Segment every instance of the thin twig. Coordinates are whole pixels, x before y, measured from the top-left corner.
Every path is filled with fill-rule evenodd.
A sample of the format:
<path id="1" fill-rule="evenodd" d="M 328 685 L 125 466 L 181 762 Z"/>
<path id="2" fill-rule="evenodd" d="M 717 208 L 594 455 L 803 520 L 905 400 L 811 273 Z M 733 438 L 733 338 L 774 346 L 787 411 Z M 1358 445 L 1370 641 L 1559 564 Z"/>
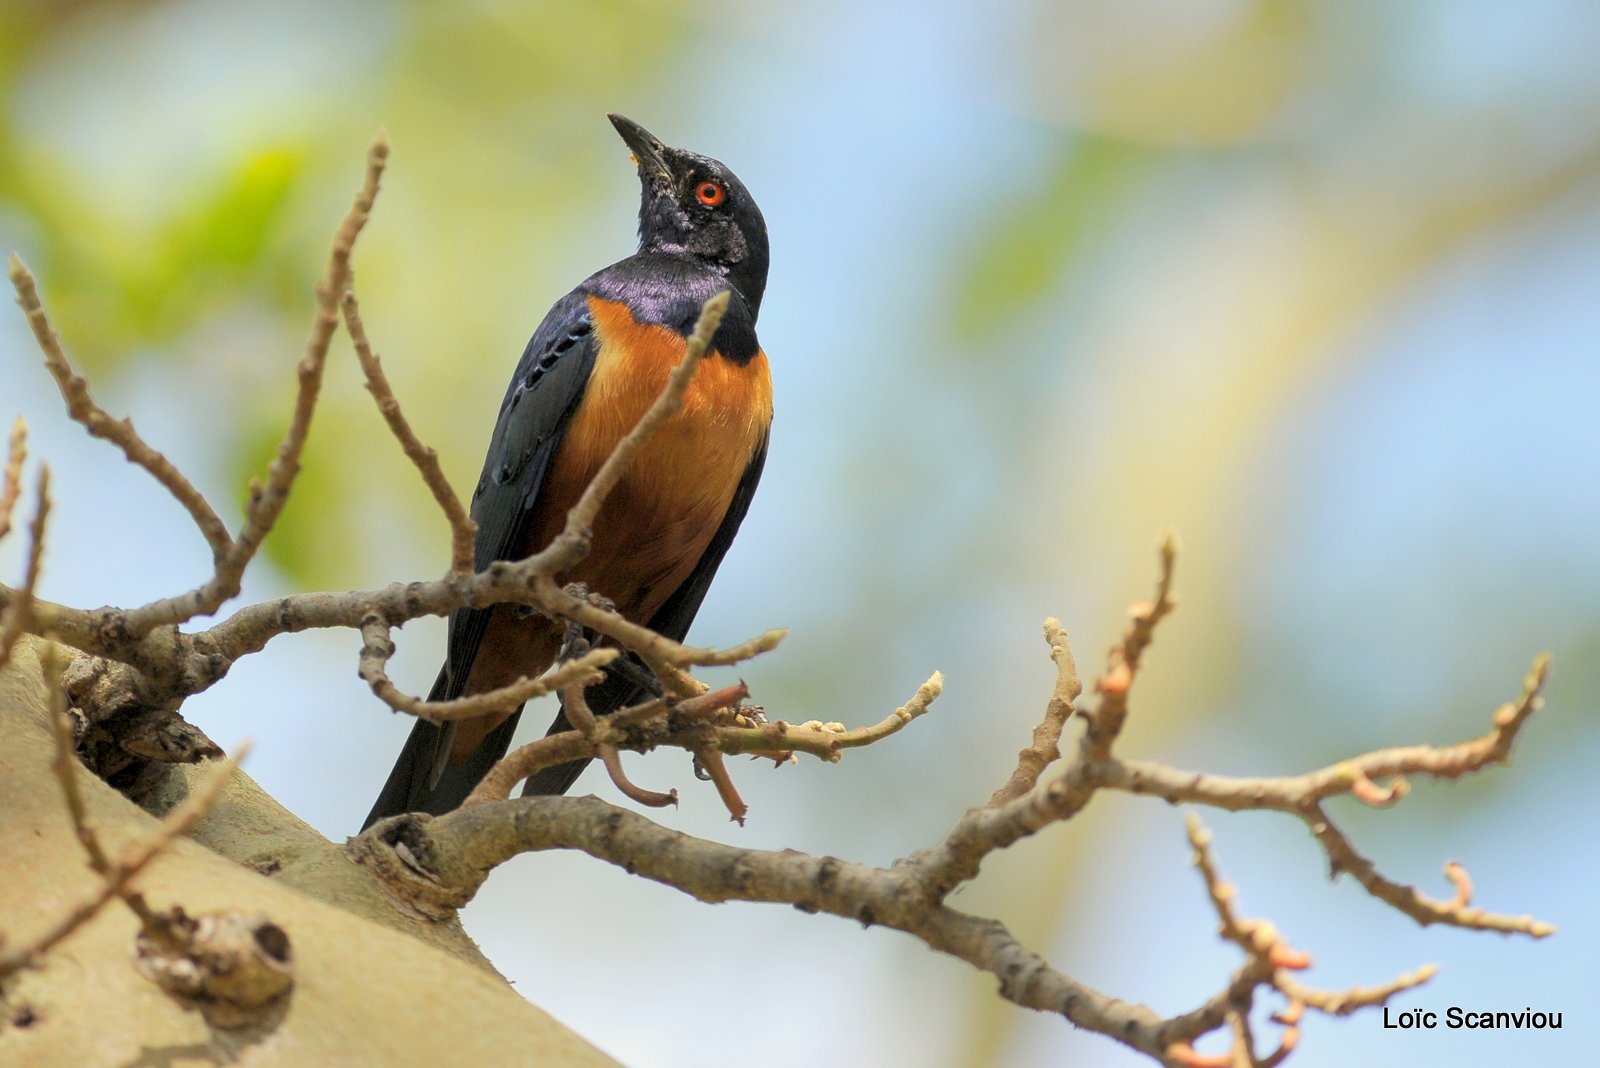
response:
<path id="1" fill-rule="evenodd" d="M 718 729 L 716 747 L 725 754 L 793 752 L 803 752 L 829 762 L 838 762 L 843 750 L 871 745 L 898 732 L 911 722 L 925 714 L 941 693 L 943 685 L 943 673 L 935 672 L 916 692 L 908 702 L 876 724 L 848 730 L 827 729 L 821 724 L 794 725 L 779 721 L 748 726 L 725 726 Z"/>
<path id="2" fill-rule="evenodd" d="M 451 574 L 468 575 L 474 570 L 474 545 L 476 527 L 441 469 L 436 450 L 423 444 L 411 427 L 387 378 L 378 355 L 372 349 L 360 315 L 358 302 L 353 290 L 346 290 L 341 303 L 344 319 L 365 377 L 365 382 L 390 430 L 417 469 L 449 523 L 452 537 Z"/>
<path id="3" fill-rule="evenodd" d="M 7 664 L 21 635 L 30 631 L 34 624 L 35 594 L 41 570 L 47 519 L 51 504 L 49 493 L 50 470 L 44 465 L 40 470 L 36 493 L 36 504 L 34 517 L 29 526 L 29 541 L 22 585 L 0 616 L 0 666 Z"/>
<path id="4" fill-rule="evenodd" d="M 596 756 L 596 743 L 574 730 L 550 735 L 527 744 L 513 751 L 494 765 L 463 803 L 462 808 L 507 800 L 516 785 L 544 768 Z"/>
<path id="5" fill-rule="evenodd" d="M 671 702 L 670 709 L 674 720 L 686 726 L 697 722 L 726 724 L 731 721 L 731 710 L 749 697 L 749 687 L 741 681 L 715 691 L 709 690 L 695 697 Z"/>
<path id="6" fill-rule="evenodd" d="M 1390 982 L 1374 987 L 1353 987 L 1337 992 L 1323 991 L 1301 983 L 1290 975 L 1279 973 L 1273 984 L 1296 1003 L 1307 1005 L 1327 1015 L 1344 1016 L 1364 1008 L 1380 1006 L 1400 994 L 1425 984 L 1438 974 L 1440 968 L 1430 964 L 1400 976 Z"/>
<path id="7" fill-rule="evenodd" d="M 11 528 L 12 513 L 22 488 L 22 473 L 27 453 L 26 441 L 27 427 L 25 419 L 19 414 L 14 421 L 9 438 L 5 464 L 0 471 L 0 538 L 6 536 Z"/>
<path id="8" fill-rule="evenodd" d="M 787 635 L 787 629 L 774 629 L 727 649 L 687 646 L 661 635 L 614 612 L 595 606 L 585 599 L 571 595 L 540 567 L 535 573 L 534 593 L 539 607 L 549 614 L 573 621 L 636 652 L 653 668 L 659 662 L 678 668 L 701 666 L 731 666 L 775 649 Z M 539 559 L 534 557 L 523 563 Z"/>
<path id="9" fill-rule="evenodd" d="M 1103 787 L 1156 796 L 1172 802 L 1198 803 L 1235 811 L 1272 809 L 1304 816 L 1307 805 L 1357 791 L 1361 783 L 1377 790 L 1375 779 L 1420 775 L 1451 780 L 1506 761 L 1518 733 L 1542 703 L 1541 692 L 1548 677 L 1549 657 L 1543 653 L 1534 660 L 1517 698 L 1496 711 L 1489 731 L 1476 738 L 1446 746 L 1418 745 L 1377 750 L 1296 776 L 1264 777 L 1237 777 L 1191 772 L 1148 761 L 1118 759 L 1100 762 L 1094 772 Z M 1392 783 L 1388 790 L 1404 796 Z"/>
<path id="10" fill-rule="evenodd" d="M 179 624 L 195 616 L 210 613 L 238 594 L 244 573 L 280 515 L 295 480 L 320 391 L 329 345 L 339 321 L 338 300 L 350 283 L 350 258 L 356 240 L 370 216 L 390 150 L 386 133 L 380 129 L 368 151 L 365 180 L 332 243 L 324 278 L 315 287 L 315 313 L 304 353 L 297 366 L 298 387 L 290 424 L 269 467 L 264 485 L 253 481 L 244 523 L 234 543 L 219 557 L 213 576 L 194 590 L 145 605 L 127 613 L 123 624 L 128 634 L 138 639 L 158 627 Z"/>
<path id="11" fill-rule="evenodd" d="M 725 728 L 737 722 L 733 708 L 749 696 L 748 686 L 743 681 L 715 690 L 706 689 L 691 698 L 656 698 L 615 712 L 606 720 L 611 730 L 625 734 L 640 731 L 665 733 L 669 717 L 679 724 L 713 724 Z"/>
<path id="12" fill-rule="evenodd" d="M 1306 967 L 1311 961 L 1288 950 L 1275 926 L 1265 921 L 1240 918 L 1235 909 L 1236 888 L 1222 879 L 1211 852 L 1212 837 L 1195 814 L 1189 813 L 1186 822 L 1186 829 L 1193 852 L 1193 864 L 1201 876 L 1214 910 L 1219 918 L 1221 936 L 1238 945 L 1249 957 L 1257 957 L 1275 967 Z"/>
<path id="13" fill-rule="evenodd" d="M 687 343 L 684 356 L 669 375 L 665 387 L 639 421 L 613 450 L 569 512 L 564 529 L 557 541 L 573 540 L 587 542 L 599 509 L 650 437 L 680 409 L 689 384 L 704 357 L 729 305 L 730 293 L 725 289 L 705 301 Z"/>
<path id="14" fill-rule="evenodd" d="M 121 450 L 128 461 L 146 470 L 186 509 L 212 550 L 214 560 L 220 562 L 234 546 L 224 523 L 197 488 L 164 455 L 150 446 L 136 431 L 131 419 L 115 420 L 91 398 L 86 380 L 74 372 L 57 333 L 47 317 L 33 275 L 14 252 L 9 262 L 9 277 L 51 374 L 55 380 L 72 419 L 83 425 L 91 436 L 110 442 Z"/>
<path id="15" fill-rule="evenodd" d="M 1153 639 L 1156 625 L 1175 608 L 1175 603 L 1171 596 L 1171 587 L 1178 545 L 1176 535 L 1169 530 L 1160 547 L 1160 568 L 1155 599 L 1138 603 L 1130 608 L 1130 621 L 1122 640 L 1110 650 L 1106 671 L 1094 682 L 1099 701 L 1094 710 L 1084 713 L 1088 725 L 1081 742 L 1086 758 L 1097 759 L 1109 756 L 1112 744 L 1119 735 L 1127 716 L 1129 692 L 1140 667 L 1143 653 Z"/>
<path id="16" fill-rule="evenodd" d="M 566 684 L 562 689 L 561 709 L 572 726 L 586 737 L 593 737 L 598 725 L 596 717 L 589 705 L 584 692 L 586 684 L 576 680 Z M 577 653 L 580 658 L 591 651 L 586 647 Z"/>
<path id="17" fill-rule="evenodd" d="M 696 757 L 701 767 L 716 787 L 719 796 L 730 814 L 730 818 L 742 826 L 748 811 L 748 806 L 742 799 L 727 770 L 723 754 L 718 750 L 709 747 L 696 752 Z"/>
<path id="18" fill-rule="evenodd" d="M 597 754 L 613 783 L 624 796 L 643 806 L 659 808 L 673 806 L 678 803 L 678 794 L 675 789 L 665 793 L 643 789 L 632 782 L 627 776 L 622 766 L 619 751 L 615 745 L 601 743 L 597 748 Z"/>
<path id="19" fill-rule="evenodd" d="M 1489 912 L 1466 904 L 1461 900 L 1460 883 L 1455 882 L 1456 896 L 1454 900 L 1440 900 L 1429 897 L 1414 887 L 1393 880 L 1382 874 L 1373 862 L 1358 852 L 1352 842 L 1333 823 L 1319 806 L 1314 806 L 1307 815 L 1307 821 L 1317 841 L 1322 845 L 1334 873 L 1349 873 L 1370 894 L 1425 926 L 1435 923 L 1465 928 L 1525 934 L 1535 938 L 1547 937 L 1557 932 L 1555 926 L 1527 915 L 1515 916 Z"/>
<path id="20" fill-rule="evenodd" d="M 1076 701 L 1083 689 L 1065 629 L 1058 619 L 1050 618 L 1044 622 L 1044 634 L 1057 668 L 1057 677 L 1042 720 L 1034 729 L 1030 745 L 1019 752 L 1017 765 L 1008 781 L 991 795 L 989 806 L 998 805 L 1022 796 L 1034 788 L 1045 769 L 1060 758 L 1059 739 Z"/>
<path id="21" fill-rule="evenodd" d="M 498 712 L 508 712 L 527 701 L 559 690 L 575 680 L 594 681 L 600 669 L 620 655 L 615 649 L 597 649 L 567 662 L 537 678 L 523 677 L 509 684 L 487 691 L 449 700 L 429 701 L 402 692 L 387 675 L 386 664 L 395 651 L 388 624 L 375 613 L 370 613 L 360 626 L 363 641 L 359 662 L 359 674 L 376 696 L 394 710 L 436 722 L 467 719 Z"/>
<path id="22" fill-rule="evenodd" d="M 1470 906 L 1473 894 L 1473 884 L 1464 866 L 1458 862 L 1451 860 L 1444 865 L 1444 873 L 1454 887 L 1456 892 L 1450 903 L 1454 908 L 1465 909 Z"/>

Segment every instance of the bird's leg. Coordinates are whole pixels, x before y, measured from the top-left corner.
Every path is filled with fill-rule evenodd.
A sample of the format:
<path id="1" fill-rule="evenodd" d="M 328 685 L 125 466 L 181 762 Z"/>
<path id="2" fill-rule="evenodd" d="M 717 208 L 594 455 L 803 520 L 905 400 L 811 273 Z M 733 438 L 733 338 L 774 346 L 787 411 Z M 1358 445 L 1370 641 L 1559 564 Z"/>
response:
<path id="1" fill-rule="evenodd" d="M 557 663 L 562 664 L 589 651 L 591 646 L 584 629 L 577 622 L 568 620 L 566 624 L 564 641 L 557 657 Z"/>
<path id="2" fill-rule="evenodd" d="M 567 620 L 565 624 L 565 635 L 563 644 L 557 656 L 557 664 L 564 663 L 589 651 L 593 644 L 592 635 L 574 620 Z M 592 595 L 584 583 L 575 582 L 567 585 L 563 590 L 568 596 L 595 604 L 597 595 Z"/>
<path id="3" fill-rule="evenodd" d="M 617 658 L 605 669 L 607 673 L 643 690 L 653 698 L 659 698 L 662 693 L 661 683 L 640 661 L 630 655 Z M 573 621 L 567 621 L 564 643 L 557 662 L 564 662 L 587 651 L 593 646 L 596 635 Z M 615 614 L 616 610 L 614 601 L 597 592 L 589 590 L 584 583 L 576 582 L 567 585 L 564 590 L 568 595 L 581 600 L 602 611 Z"/>
<path id="4" fill-rule="evenodd" d="M 607 670 L 631 684 L 645 690 L 651 699 L 662 697 L 662 687 L 660 682 L 652 672 L 636 659 L 631 656 L 624 656 L 612 661 Z"/>

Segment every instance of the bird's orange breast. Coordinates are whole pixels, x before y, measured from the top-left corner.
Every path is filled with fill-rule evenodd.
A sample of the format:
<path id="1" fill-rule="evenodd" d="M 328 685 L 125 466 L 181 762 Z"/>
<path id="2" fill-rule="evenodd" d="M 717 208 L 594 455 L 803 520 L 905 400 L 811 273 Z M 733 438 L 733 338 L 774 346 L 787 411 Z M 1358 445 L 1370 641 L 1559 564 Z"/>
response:
<path id="1" fill-rule="evenodd" d="M 740 480 L 766 436 L 772 415 L 772 391 L 767 358 L 760 352 L 742 366 L 713 352 L 698 366 L 679 411 L 651 437 L 607 499 L 595 520 L 592 550 L 571 576 L 610 598 L 625 616 L 645 623 L 686 578 L 705 551 L 726 514 Z M 599 350 L 582 400 L 567 429 L 543 491 L 535 550 L 548 543 L 564 524 L 566 513 L 607 457 L 661 393 L 670 372 L 683 359 L 687 340 L 666 326 L 639 323 L 622 303 L 589 297 Z"/>
<path id="2" fill-rule="evenodd" d="M 768 360 L 760 351 L 743 366 L 713 353 L 698 366 L 679 411 L 650 438 L 608 496 L 596 518 L 590 552 L 568 577 L 611 599 L 619 612 L 632 621 L 646 623 L 690 575 L 720 526 L 745 471 L 765 439 L 773 410 Z M 599 349 L 591 375 L 538 496 L 526 554 L 544 548 L 563 528 L 568 512 L 608 456 L 653 403 L 686 350 L 686 339 L 666 327 L 639 323 L 623 304 L 589 297 Z M 546 670 L 558 654 L 564 632 L 558 624 L 496 605 L 469 674 L 464 692 L 479 693 Z M 451 750 L 452 763 L 465 759 L 505 715 L 461 721 Z"/>

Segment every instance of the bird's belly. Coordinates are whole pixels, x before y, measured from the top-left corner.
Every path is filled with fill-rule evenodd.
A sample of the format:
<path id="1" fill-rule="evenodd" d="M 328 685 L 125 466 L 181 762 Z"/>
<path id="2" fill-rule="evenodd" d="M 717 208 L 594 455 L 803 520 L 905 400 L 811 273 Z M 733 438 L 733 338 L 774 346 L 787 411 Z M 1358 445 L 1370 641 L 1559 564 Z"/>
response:
<path id="1" fill-rule="evenodd" d="M 616 602 L 618 610 L 634 621 L 646 623 L 691 573 L 723 520 L 742 477 L 764 439 L 771 416 L 771 389 L 766 357 L 761 352 L 742 365 L 712 353 L 698 367 L 678 412 L 657 430 L 634 459 L 597 514 L 591 551 L 570 576 Z M 686 349 L 683 337 L 662 326 L 638 324 L 623 305 L 590 298 L 601 347 L 583 399 L 564 436 L 541 496 L 548 494 L 551 508 L 543 508 L 531 552 L 542 548 L 563 528 L 566 513 L 610 454 L 656 399 Z"/>
<path id="2" fill-rule="evenodd" d="M 645 625 L 693 572 L 723 521 L 742 478 L 765 439 L 771 418 L 771 385 L 766 355 L 760 352 L 742 365 L 712 352 L 697 369 L 678 412 L 656 430 L 623 474 L 596 515 L 590 552 L 566 577 L 612 600 L 620 614 Z M 569 511 L 607 458 L 657 398 L 686 350 L 685 338 L 664 327 L 638 323 L 623 305 L 590 297 L 600 349 L 591 375 L 539 493 L 525 556 L 543 549 L 562 531 Z M 474 694 L 542 673 L 554 662 L 564 639 L 561 624 L 500 604 L 493 609 L 464 691 Z M 461 722 L 450 760 L 463 760 L 504 715 Z"/>

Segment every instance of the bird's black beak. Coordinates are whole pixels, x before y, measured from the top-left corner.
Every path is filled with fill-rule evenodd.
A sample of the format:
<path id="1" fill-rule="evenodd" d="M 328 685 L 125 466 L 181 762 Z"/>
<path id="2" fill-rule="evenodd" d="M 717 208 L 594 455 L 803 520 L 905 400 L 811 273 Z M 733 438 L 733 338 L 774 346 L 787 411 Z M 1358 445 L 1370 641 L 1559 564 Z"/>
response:
<path id="1" fill-rule="evenodd" d="M 665 158 L 666 146 L 656 137 L 637 123 L 619 114 L 612 113 L 607 116 L 634 156 L 642 179 L 652 179 L 660 183 L 671 183 L 671 172 Z"/>

